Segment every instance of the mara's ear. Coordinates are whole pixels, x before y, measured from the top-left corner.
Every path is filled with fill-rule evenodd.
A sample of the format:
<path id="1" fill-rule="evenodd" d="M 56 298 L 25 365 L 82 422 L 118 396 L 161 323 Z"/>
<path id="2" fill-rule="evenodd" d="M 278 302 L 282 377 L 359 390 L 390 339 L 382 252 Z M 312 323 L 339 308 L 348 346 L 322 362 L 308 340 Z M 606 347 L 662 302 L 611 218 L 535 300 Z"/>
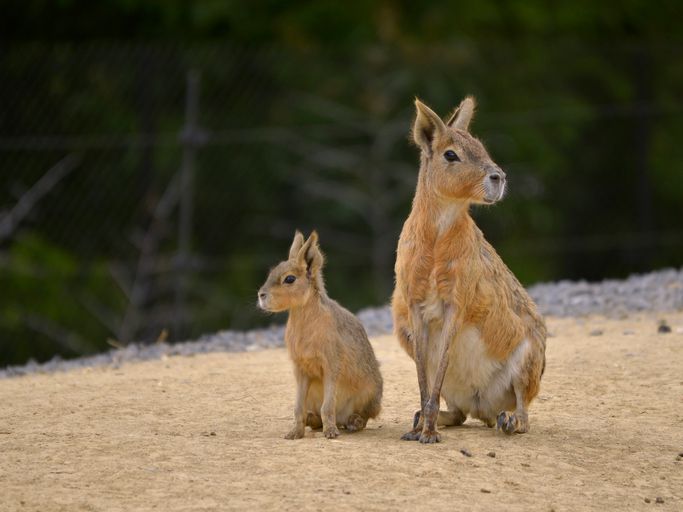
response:
<path id="1" fill-rule="evenodd" d="M 412 135 L 415 143 L 424 151 L 431 154 L 432 148 L 432 143 L 436 137 L 442 134 L 445 130 L 445 125 L 439 116 L 418 99 L 415 100 L 416 112 L 416 118 L 414 123 Z"/>
<path id="2" fill-rule="evenodd" d="M 464 130 L 468 130 L 469 125 L 473 117 L 476 106 L 476 100 L 471 96 L 467 96 L 454 111 L 447 123 L 448 126 Z"/>
<path id="3" fill-rule="evenodd" d="M 304 238 L 301 232 L 297 230 L 295 233 L 293 241 L 289 251 L 289 259 L 294 259 L 298 254 L 300 250 L 304 244 Z"/>
<path id="4" fill-rule="evenodd" d="M 305 265 L 309 274 L 314 275 L 322 268 L 324 262 L 324 258 L 320 250 L 318 243 L 318 236 L 316 231 L 313 231 L 299 251 L 297 258 L 300 264 Z"/>

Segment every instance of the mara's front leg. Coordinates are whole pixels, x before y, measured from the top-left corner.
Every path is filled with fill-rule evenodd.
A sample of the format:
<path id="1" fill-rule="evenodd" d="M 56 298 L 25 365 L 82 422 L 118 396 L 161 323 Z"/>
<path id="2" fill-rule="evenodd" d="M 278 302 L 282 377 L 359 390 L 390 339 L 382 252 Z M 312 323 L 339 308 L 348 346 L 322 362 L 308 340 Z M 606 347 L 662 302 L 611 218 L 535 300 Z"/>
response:
<path id="1" fill-rule="evenodd" d="M 303 373 L 300 369 L 296 368 L 295 371 L 295 376 L 297 384 L 297 390 L 294 413 L 294 424 L 291 430 L 285 435 L 285 439 L 299 439 L 304 437 L 306 423 L 307 411 L 305 410 L 306 398 L 307 397 L 310 385 L 310 380 L 308 376 Z"/>
<path id="2" fill-rule="evenodd" d="M 331 439 L 336 438 L 339 434 L 336 422 L 336 398 L 337 378 L 335 373 L 326 370 L 323 382 L 324 380 L 324 396 L 321 408 L 321 412 L 323 427 L 323 433 L 326 438 Z"/>
<path id="3" fill-rule="evenodd" d="M 427 326 L 423 320 L 419 304 L 415 304 L 410 307 L 413 349 L 417 373 L 418 383 L 420 391 L 420 412 L 419 421 L 414 425 L 413 429 L 404 434 L 401 438 L 403 440 L 419 440 L 422 434 L 425 414 L 425 410 L 429 397 L 429 391 L 426 373 L 428 343 L 429 343 Z"/>
<path id="4" fill-rule="evenodd" d="M 437 345 L 439 352 L 437 369 L 427 402 L 423 408 L 422 415 L 424 419 L 422 431 L 419 440 L 422 443 L 428 444 L 440 442 L 440 435 L 437 430 L 437 421 L 439 413 L 441 390 L 446 371 L 448 367 L 450 343 L 455 335 L 455 326 L 456 322 L 454 309 L 451 304 L 446 304 L 443 313 L 444 316 L 442 328 Z"/>

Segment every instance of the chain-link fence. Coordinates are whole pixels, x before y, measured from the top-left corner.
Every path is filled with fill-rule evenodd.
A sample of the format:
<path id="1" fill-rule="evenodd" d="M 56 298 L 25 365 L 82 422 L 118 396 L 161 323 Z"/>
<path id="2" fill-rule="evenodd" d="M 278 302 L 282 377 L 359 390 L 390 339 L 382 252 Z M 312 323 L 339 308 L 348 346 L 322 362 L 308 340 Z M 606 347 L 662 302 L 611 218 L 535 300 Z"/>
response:
<path id="1" fill-rule="evenodd" d="M 407 141 L 415 93 L 445 115 L 466 92 L 478 95 L 482 110 L 473 127 L 511 178 L 511 195 L 501 206 L 476 213 L 481 224 L 522 280 L 615 274 L 667 264 L 680 264 L 683 232 L 669 216 L 678 206 L 683 180 L 670 174 L 680 161 L 682 70 L 666 65 L 680 54 L 679 47 L 591 47 L 570 43 L 551 49 L 492 43 L 484 46 L 465 42 L 443 47 L 386 49 L 370 47 L 319 51 L 239 48 L 215 44 L 186 47 L 167 45 L 24 45 L 0 49 L 0 325 L 1 364 L 54 354 L 75 355 L 134 340 L 179 339 L 222 327 L 246 328 L 262 320 L 252 302 L 269 266 L 283 258 L 294 229 L 318 229 L 329 259 L 327 277 L 331 292 L 352 308 L 389 299 L 395 241 L 410 204 L 417 171 L 417 156 Z"/>

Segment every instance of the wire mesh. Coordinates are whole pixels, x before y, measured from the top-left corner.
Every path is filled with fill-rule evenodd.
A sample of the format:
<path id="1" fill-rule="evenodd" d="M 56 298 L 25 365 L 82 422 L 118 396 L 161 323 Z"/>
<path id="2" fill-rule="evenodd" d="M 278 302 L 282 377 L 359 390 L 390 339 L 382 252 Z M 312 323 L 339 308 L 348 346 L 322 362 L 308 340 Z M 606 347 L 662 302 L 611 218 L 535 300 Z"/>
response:
<path id="1" fill-rule="evenodd" d="M 103 349 L 107 342 L 153 341 L 164 331 L 177 340 L 222 327 L 245 328 L 264 322 L 252 300 L 269 267 L 283 257 L 294 229 L 318 229 L 328 260 L 327 280 L 332 293 L 352 308 L 386 302 L 391 292 L 394 245 L 413 196 L 418 160 L 407 140 L 416 93 L 445 115 L 466 92 L 476 94 L 482 107 L 474 129 L 510 177 L 511 196 L 495 209 L 476 211 L 477 219 L 513 269 L 526 281 L 564 277 L 600 277 L 665 265 L 680 265 L 683 233 L 670 212 L 677 211 L 683 180 L 670 177 L 682 154 L 680 143 L 683 75 L 666 64 L 681 56 L 679 47 L 632 45 L 597 46 L 567 43 L 554 49 L 460 42 L 448 46 L 393 49 L 370 47 L 302 51 L 209 44 L 192 46 L 105 43 L 60 45 L 27 44 L 5 47 L 0 53 L 0 324 L 0 363 L 22 362 L 29 357 L 70 356 Z M 66 160 L 72 167 L 54 182 L 35 189 L 50 169 Z M 185 235 L 180 228 L 182 201 L 191 201 Z M 188 124 L 187 107 L 197 101 L 197 125 Z M 194 73 L 199 83 L 195 93 L 188 94 L 188 77 Z M 192 190 L 181 176 L 192 166 Z M 23 199 L 25 213 L 16 214 Z"/>

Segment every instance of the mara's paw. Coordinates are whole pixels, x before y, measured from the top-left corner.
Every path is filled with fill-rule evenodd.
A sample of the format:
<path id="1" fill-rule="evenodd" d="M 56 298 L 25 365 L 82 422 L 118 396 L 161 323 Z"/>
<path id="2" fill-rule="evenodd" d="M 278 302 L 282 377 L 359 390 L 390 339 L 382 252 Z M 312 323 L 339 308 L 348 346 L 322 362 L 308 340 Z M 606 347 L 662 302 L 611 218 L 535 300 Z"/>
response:
<path id="1" fill-rule="evenodd" d="M 415 441 L 419 440 L 422 432 L 422 428 L 421 427 L 419 428 L 415 428 L 407 432 L 401 436 L 401 440 L 410 441 Z"/>
<path id="2" fill-rule="evenodd" d="M 522 418 L 516 414 L 503 411 L 498 415 L 496 425 L 498 430 L 502 430 L 506 434 L 510 435 L 514 433 L 525 433 L 529 430 L 528 421 L 526 418 Z"/>
<path id="3" fill-rule="evenodd" d="M 358 414 L 353 414 L 347 419 L 346 427 L 347 431 L 352 432 L 356 432 L 362 430 L 366 425 L 367 421 L 363 417 Z"/>
<path id="4" fill-rule="evenodd" d="M 335 424 L 335 426 L 327 427 L 326 426 L 323 430 L 324 437 L 328 439 L 333 439 L 339 436 L 341 434 L 340 433 L 338 429 Z"/>
<path id="5" fill-rule="evenodd" d="M 419 438 L 419 442 L 423 444 L 432 444 L 441 442 L 441 437 L 438 431 L 434 430 L 423 430 Z"/>
<path id="6" fill-rule="evenodd" d="M 304 437 L 305 430 L 301 428 L 297 427 L 295 427 L 287 433 L 284 437 L 286 439 L 290 440 L 299 439 Z"/>

